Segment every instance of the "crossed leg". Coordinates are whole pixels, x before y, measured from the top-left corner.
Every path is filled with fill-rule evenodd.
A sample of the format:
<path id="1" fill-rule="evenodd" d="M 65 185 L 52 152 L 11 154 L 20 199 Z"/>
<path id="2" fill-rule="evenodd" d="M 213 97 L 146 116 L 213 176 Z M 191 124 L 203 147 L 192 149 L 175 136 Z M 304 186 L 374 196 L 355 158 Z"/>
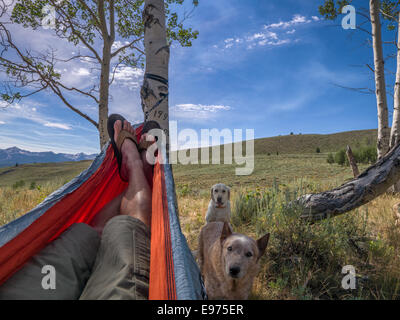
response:
<path id="1" fill-rule="evenodd" d="M 150 227 L 151 213 L 151 190 L 144 171 L 148 169 L 148 164 L 144 162 L 145 156 L 145 152 L 139 153 L 136 145 L 131 140 L 127 139 L 123 143 L 121 148 L 122 158 L 122 163 L 121 174 L 128 178 L 129 183 L 127 189 L 121 194 L 108 203 L 96 216 L 90 225 L 97 230 L 101 234 L 106 223 L 113 217 L 117 215 L 128 215 L 138 219 Z M 122 124 L 119 120 L 114 123 L 114 130 L 115 134 L 114 139 L 117 141 L 118 136 L 122 129 L 129 131 L 133 134 L 135 131 L 127 120 Z"/>

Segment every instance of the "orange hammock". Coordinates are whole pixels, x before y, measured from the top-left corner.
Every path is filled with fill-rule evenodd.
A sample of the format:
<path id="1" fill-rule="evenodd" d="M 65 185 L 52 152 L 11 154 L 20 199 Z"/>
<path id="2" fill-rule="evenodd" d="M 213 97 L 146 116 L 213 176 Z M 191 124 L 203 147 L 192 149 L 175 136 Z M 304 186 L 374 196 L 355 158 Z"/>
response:
<path id="1" fill-rule="evenodd" d="M 110 144 L 97 157 L 89 168 L 69 183 L 52 194 L 34 209 L 23 216 L 0 228 L 0 286 L 31 258 L 74 223 L 84 223 L 89 224 L 99 211 L 110 201 L 124 191 L 128 185 L 119 178 L 117 162 Z M 152 192 L 151 249 L 150 268 L 149 299 L 165 300 L 176 299 L 202 299 L 205 295 L 199 271 L 181 230 L 178 218 L 175 191 L 171 165 L 157 163 L 154 168 Z M 142 126 L 136 129 L 139 140 Z"/>

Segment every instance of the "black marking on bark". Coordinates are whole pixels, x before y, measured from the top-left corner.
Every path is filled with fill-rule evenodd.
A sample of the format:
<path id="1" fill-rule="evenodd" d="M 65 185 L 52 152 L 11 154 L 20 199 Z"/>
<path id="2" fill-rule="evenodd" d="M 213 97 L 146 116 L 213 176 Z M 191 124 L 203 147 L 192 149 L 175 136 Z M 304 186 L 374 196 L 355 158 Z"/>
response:
<path id="1" fill-rule="evenodd" d="M 158 18 L 154 18 L 156 17 L 150 12 L 154 9 L 158 10 L 157 7 L 151 4 L 149 4 L 144 9 L 142 17 L 145 28 L 145 32 L 148 27 L 149 29 L 153 26 L 152 25 L 158 24 L 161 26 L 162 26 Z"/>
<path id="2" fill-rule="evenodd" d="M 166 45 L 158 49 L 155 53 L 156 56 L 159 52 L 160 52 L 164 50 L 166 50 L 168 54 L 170 53 L 170 49 L 169 45 Z"/>

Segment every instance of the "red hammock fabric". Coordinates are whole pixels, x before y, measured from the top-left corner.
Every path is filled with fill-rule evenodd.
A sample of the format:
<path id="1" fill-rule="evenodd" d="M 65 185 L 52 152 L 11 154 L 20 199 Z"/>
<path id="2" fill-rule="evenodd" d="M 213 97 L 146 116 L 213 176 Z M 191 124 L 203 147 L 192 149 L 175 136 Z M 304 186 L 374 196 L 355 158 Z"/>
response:
<path id="1" fill-rule="evenodd" d="M 110 201 L 126 189 L 127 184 L 120 179 L 116 160 L 113 150 L 110 144 L 102 164 L 94 174 L 77 189 L 73 192 L 64 196 L 59 202 L 54 205 L 17 236 L 0 248 L 0 285 L 4 282 L 25 264 L 31 257 L 37 253 L 74 223 L 85 223 L 89 224 L 99 211 Z M 150 279 L 150 299 L 176 299 L 176 295 L 171 246 L 171 236 L 169 230 L 169 215 L 166 197 L 163 165 L 156 164 L 154 168 L 152 202 L 153 206 L 152 215 L 151 238 Z M 140 139 L 141 126 L 137 130 L 138 139 Z"/>

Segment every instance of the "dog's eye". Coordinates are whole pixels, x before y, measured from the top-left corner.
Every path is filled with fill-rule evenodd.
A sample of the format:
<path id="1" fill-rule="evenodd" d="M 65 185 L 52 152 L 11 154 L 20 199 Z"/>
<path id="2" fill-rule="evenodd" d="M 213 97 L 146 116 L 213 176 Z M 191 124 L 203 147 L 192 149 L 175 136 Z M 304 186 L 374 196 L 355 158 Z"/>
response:
<path id="1" fill-rule="evenodd" d="M 228 247 L 227 248 L 228 251 L 232 251 L 232 246 L 230 246 Z"/>
<path id="2" fill-rule="evenodd" d="M 215 193 L 219 192 L 217 191 L 219 190 L 214 190 Z"/>
<path id="3" fill-rule="evenodd" d="M 253 255 L 251 252 L 247 252 L 246 255 L 246 257 L 252 257 Z"/>
<path id="4" fill-rule="evenodd" d="M 227 191 L 223 190 L 221 191 L 224 193 Z"/>

